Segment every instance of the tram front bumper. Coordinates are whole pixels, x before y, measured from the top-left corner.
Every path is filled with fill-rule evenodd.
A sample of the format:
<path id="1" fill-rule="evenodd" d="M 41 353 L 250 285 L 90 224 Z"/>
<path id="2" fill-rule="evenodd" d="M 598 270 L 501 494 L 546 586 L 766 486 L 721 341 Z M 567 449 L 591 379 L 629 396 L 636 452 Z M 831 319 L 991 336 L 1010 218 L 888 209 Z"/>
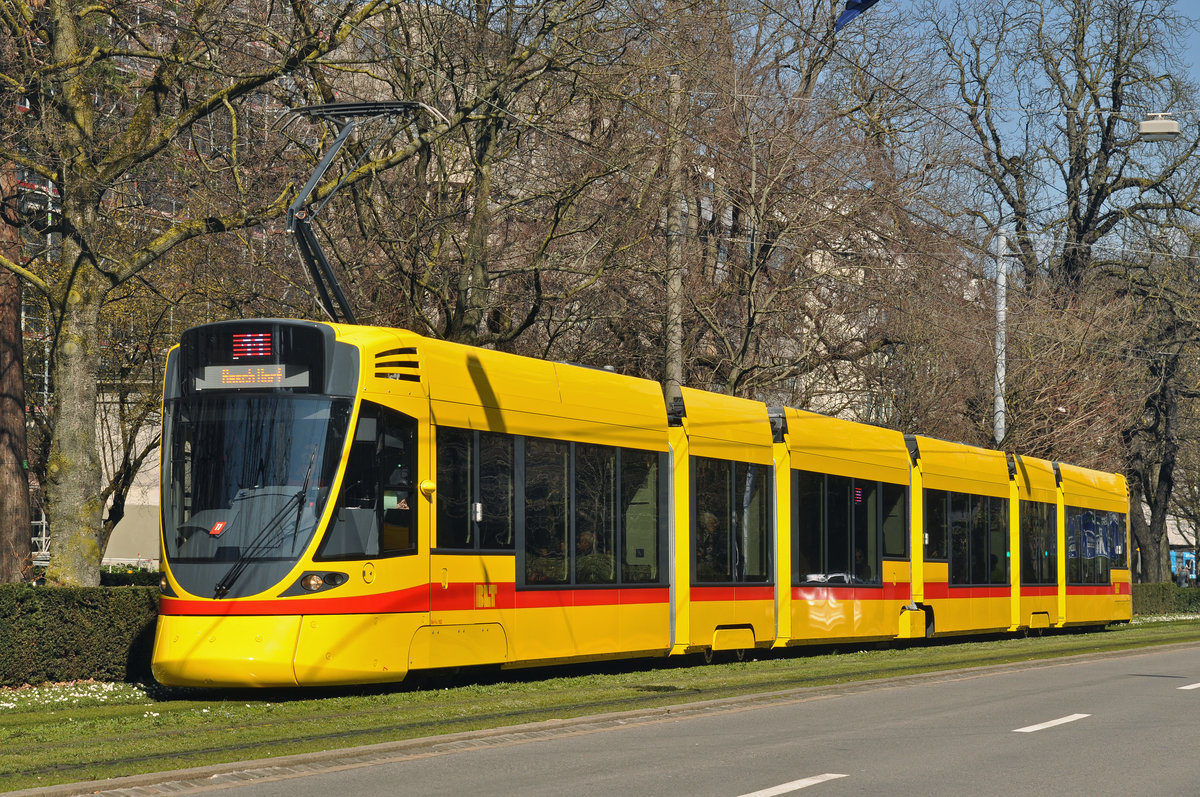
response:
<path id="1" fill-rule="evenodd" d="M 158 620 L 152 662 L 153 676 L 163 685 L 214 687 L 284 687 L 297 685 L 293 661 L 302 620 L 300 616 L 160 616 Z"/>

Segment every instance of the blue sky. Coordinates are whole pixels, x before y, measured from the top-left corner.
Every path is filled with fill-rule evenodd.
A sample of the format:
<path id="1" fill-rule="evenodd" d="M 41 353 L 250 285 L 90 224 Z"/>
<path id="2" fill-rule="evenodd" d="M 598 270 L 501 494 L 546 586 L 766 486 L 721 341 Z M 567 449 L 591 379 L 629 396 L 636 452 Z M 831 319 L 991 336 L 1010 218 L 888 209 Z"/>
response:
<path id="1" fill-rule="evenodd" d="M 1200 25 L 1192 29 L 1192 35 L 1188 36 L 1187 47 L 1187 52 L 1183 54 L 1183 61 L 1189 61 L 1192 66 L 1192 75 L 1193 79 L 1200 79 Z"/>
<path id="2" fill-rule="evenodd" d="M 1182 0 L 1177 7 L 1181 13 L 1191 16 L 1194 22 L 1193 29 L 1185 41 L 1185 52 L 1181 54 L 1184 61 L 1189 63 L 1191 68 L 1191 75 L 1193 80 L 1200 83 L 1200 8 L 1196 7 L 1195 0 Z"/>
<path id="3" fill-rule="evenodd" d="M 1200 83 L 1200 29 L 1193 29 L 1187 43 L 1187 50 L 1183 58 L 1190 62 L 1193 79 Z"/>

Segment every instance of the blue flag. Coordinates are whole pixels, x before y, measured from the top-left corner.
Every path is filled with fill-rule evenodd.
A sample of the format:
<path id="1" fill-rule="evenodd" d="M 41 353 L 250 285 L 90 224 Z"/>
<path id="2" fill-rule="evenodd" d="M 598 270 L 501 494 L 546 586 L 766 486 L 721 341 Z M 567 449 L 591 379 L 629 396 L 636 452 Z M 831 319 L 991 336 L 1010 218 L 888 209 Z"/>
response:
<path id="1" fill-rule="evenodd" d="M 847 24 L 860 14 L 875 4 L 879 0 L 847 0 L 846 8 L 839 16 L 835 23 L 835 32 L 839 31 Z"/>

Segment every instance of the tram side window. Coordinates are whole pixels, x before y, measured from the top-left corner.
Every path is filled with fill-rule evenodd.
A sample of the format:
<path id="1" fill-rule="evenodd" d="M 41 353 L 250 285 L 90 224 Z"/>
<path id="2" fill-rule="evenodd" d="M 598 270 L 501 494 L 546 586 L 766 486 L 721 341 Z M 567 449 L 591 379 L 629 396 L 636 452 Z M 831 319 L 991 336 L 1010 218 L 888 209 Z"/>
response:
<path id="1" fill-rule="evenodd" d="M 439 426 L 437 430 L 437 518 L 436 545 L 440 549 L 477 550 L 512 550 L 514 546 L 515 514 L 514 509 L 514 451 L 513 436 Z"/>
<path id="2" fill-rule="evenodd" d="M 879 491 L 877 483 L 855 480 L 851 495 L 851 513 L 853 520 L 853 551 L 850 571 L 855 581 L 865 583 L 879 583 L 880 569 L 879 543 L 880 539 L 879 514 Z"/>
<path id="3" fill-rule="evenodd" d="M 569 468 L 569 444 L 562 441 L 530 438 L 525 441 L 524 471 L 525 477 L 525 581 L 532 584 L 565 584 L 569 582 L 567 543 L 568 532 Z"/>
<path id="4" fill-rule="evenodd" d="M 949 584 L 958 586 L 981 585 L 1000 585 L 1009 583 L 1008 518 L 1008 500 L 1004 498 L 930 489 L 925 491 L 925 542 L 927 560 L 949 560 Z"/>
<path id="5" fill-rule="evenodd" d="M 1123 514 L 1067 506 L 1066 513 L 1066 527 L 1068 564 L 1067 581 L 1073 584 L 1109 584 L 1111 579 L 1111 569 L 1118 560 L 1123 567 L 1125 562 L 1123 528 Z M 1120 522 L 1122 531 L 1119 542 L 1113 538 L 1112 527 Z M 1115 548 L 1119 544 L 1122 552 L 1118 555 Z"/>
<path id="6" fill-rule="evenodd" d="M 1020 534 L 1022 583 L 1029 586 L 1057 584 L 1057 507 L 1053 504 L 1024 500 L 1020 501 Z"/>
<path id="7" fill-rule="evenodd" d="M 825 540 L 823 518 L 824 494 L 824 475 L 805 471 L 793 471 L 793 504 L 795 515 L 796 540 L 793 571 L 799 583 L 823 580 L 824 568 L 823 544 Z"/>
<path id="8" fill-rule="evenodd" d="M 844 477 L 826 476 L 825 513 L 825 536 L 826 558 L 823 564 L 823 571 L 828 581 L 841 581 L 847 583 L 853 581 L 850 536 L 850 506 L 851 480 Z"/>
<path id="9" fill-rule="evenodd" d="M 906 486 L 881 482 L 883 557 L 895 559 L 906 559 L 908 555 L 908 531 L 907 490 Z"/>
<path id="10" fill-rule="evenodd" d="M 966 585 L 972 584 L 969 553 L 972 528 L 975 524 L 972 514 L 972 496 L 964 493 L 950 492 L 949 497 L 949 510 L 948 514 L 950 541 L 950 555 L 949 584 Z"/>
<path id="11" fill-rule="evenodd" d="M 524 583 L 529 586 L 578 585 L 657 584 L 664 580 L 666 550 L 664 454 L 601 445 L 526 438 L 518 460 L 524 483 Z"/>
<path id="12" fill-rule="evenodd" d="M 654 452 L 623 449 L 621 453 L 621 479 L 622 581 L 626 583 L 657 583 L 662 579 L 661 555 L 666 550 L 660 543 L 661 539 L 659 518 L 663 515 L 662 504 L 666 497 L 660 482 L 663 470 L 660 466 L 660 455 Z"/>
<path id="13" fill-rule="evenodd" d="M 436 433 L 437 481 L 436 500 L 436 547 L 441 548 L 462 549 L 473 548 L 475 538 L 472 513 L 473 503 L 472 479 L 474 458 L 473 431 L 440 426 Z"/>
<path id="14" fill-rule="evenodd" d="M 907 491 L 904 486 L 870 480 L 793 470 L 793 485 L 796 559 L 794 568 L 796 583 L 881 584 L 883 558 L 904 558 L 907 553 L 906 537 Z"/>
<path id="15" fill-rule="evenodd" d="M 515 496 L 514 477 L 515 471 L 514 440 L 512 436 L 498 433 L 480 432 L 478 436 L 479 464 L 478 494 L 480 507 L 477 517 L 481 549 L 513 550 L 515 541 Z"/>
<path id="16" fill-rule="evenodd" d="M 1127 549 L 1127 517 L 1125 513 L 1113 512 L 1106 512 L 1107 520 L 1107 534 L 1112 568 L 1128 568 Z"/>
<path id="17" fill-rule="evenodd" d="M 416 421 L 411 418 L 371 402 L 363 402 L 342 483 L 332 520 L 317 554 L 318 559 L 342 559 L 409 554 L 416 551 L 416 503 L 414 499 L 412 480 L 415 469 Z"/>
<path id="18" fill-rule="evenodd" d="M 767 467 L 760 465 L 698 457 L 692 457 L 694 578 L 699 583 L 764 583 L 770 580 L 770 496 Z"/>
<path id="19" fill-rule="evenodd" d="M 616 532 L 617 468 L 617 451 L 614 447 L 577 443 L 575 447 L 574 468 L 575 479 L 574 514 L 574 564 L 575 584 L 611 584 L 616 582 L 615 556 Z"/>
<path id="20" fill-rule="evenodd" d="M 980 499 L 987 502 L 988 537 L 987 541 L 988 553 L 988 583 L 992 585 L 1004 585 L 1010 583 L 1009 526 L 1008 499 L 988 497 Z"/>
<path id="21" fill-rule="evenodd" d="M 949 529 L 948 518 L 949 495 L 946 491 L 928 489 L 924 491 L 924 526 L 925 550 L 924 557 L 926 561 L 948 561 L 948 533 Z"/>

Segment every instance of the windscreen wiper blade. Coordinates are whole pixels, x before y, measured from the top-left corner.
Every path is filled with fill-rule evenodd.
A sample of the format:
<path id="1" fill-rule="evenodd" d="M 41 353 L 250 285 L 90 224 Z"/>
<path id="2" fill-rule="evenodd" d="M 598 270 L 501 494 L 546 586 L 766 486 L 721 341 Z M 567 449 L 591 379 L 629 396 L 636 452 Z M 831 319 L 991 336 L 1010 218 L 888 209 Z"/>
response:
<path id="1" fill-rule="evenodd" d="M 300 524 L 303 518 L 304 504 L 304 497 L 307 495 L 312 473 L 314 468 L 317 451 L 317 446 L 314 445 L 310 456 L 310 460 L 299 494 L 299 500 L 296 511 L 296 517 L 292 532 L 292 553 L 295 554 L 295 548 L 299 535 Z"/>
<path id="2" fill-rule="evenodd" d="M 259 552 L 266 549 L 268 541 L 273 533 L 279 529 L 291 511 L 293 502 L 302 504 L 303 490 L 291 496 L 264 525 L 262 529 L 241 554 L 229 571 L 214 585 L 214 598 L 221 598 L 227 595 L 234 582 L 239 578 L 248 566 L 252 558 L 256 558 Z"/>

